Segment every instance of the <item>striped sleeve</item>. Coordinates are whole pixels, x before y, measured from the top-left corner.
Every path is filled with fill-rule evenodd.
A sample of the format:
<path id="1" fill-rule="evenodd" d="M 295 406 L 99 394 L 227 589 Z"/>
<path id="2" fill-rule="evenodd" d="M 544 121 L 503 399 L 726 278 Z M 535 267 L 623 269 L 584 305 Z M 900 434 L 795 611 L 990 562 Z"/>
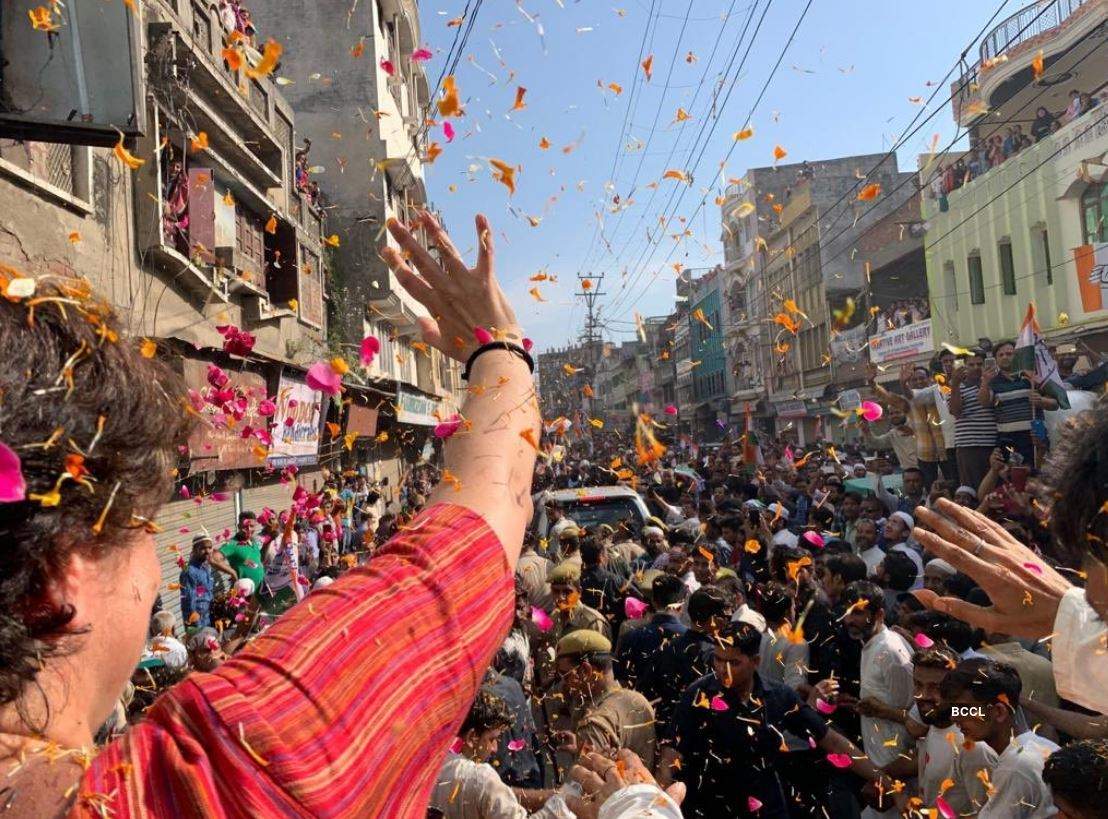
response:
<path id="1" fill-rule="evenodd" d="M 97 815 L 97 803 L 105 803 L 116 817 L 159 816 L 356 816 L 423 817 L 436 774 L 490 662 L 510 626 L 514 608 L 512 575 L 500 542 L 481 517 L 464 508 L 442 504 L 428 509 L 375 556 L 369 565 L 353 570 L 292 609 L 246 650 L 210 674 L 193 674 L 157 701 L 141 724 L 103 751 L 82 779 L 75 815 Z"/>

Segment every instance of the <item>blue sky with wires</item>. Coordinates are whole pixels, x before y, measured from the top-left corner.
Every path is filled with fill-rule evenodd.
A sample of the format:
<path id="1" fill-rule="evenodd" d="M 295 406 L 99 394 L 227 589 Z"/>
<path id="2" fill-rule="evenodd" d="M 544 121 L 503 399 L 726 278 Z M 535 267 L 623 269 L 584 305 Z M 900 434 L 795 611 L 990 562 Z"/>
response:
<path id="1" fill-rule="evenodd" d="M 591 0 L 487 0 L 482 5 L 455 75 L 467 114 L 453 122 L 457 136 L 447 145 L 440 127 L 429 132 L 445 151 L 427 171 L 428 192 L 461 247 L 473 247 L 472 214 L 486 212 L 495 227 L 500 274 L 525 328 L 540 349 L 571 341 L 582 329 L 583 310 L 575 297 L 577 271 L 604 273 L 602 307 L 608 339 L 631 338 L 632 308 L 644 316 L 668 313 L 673 308 L 675 261 L 697 269 L 722 262 L 719 208 L 713 202 L 728 177 L 740 177 L 748 167 L 772 165 L 775 144 L 789 151 L 785 163 L 888 150 L 922 107 L 911 98 L 926 98 L 1002 2 L 977 4 L 938 0 L 923 6 L 867 0 L 814 0 L 751 120 L 756 136 L 736 145 L 731 136 L 742 127 L 809 0 L 618 0 L 614 3 Z M 436 80 L 458 29 L 446 26 L 467 4 L 454 0 L 421 5 L 424 37 L 437 54 L 427 67 L 430 83 Z M 948 105 L 898 150 L 902 169 L 912 169 L 937 132 L 945 145 L 956 133 Z M 490 157 L 521 166 L 514 196 L 491 176 Z M 661 177 L 669 168 L 692 174 L 692 185 Z M 525 109 L 512 111 L 517 85 L 526 87 Z M 634 201 L 620 213 L 610 213 L 615 195 Z M 639 62 L 651 53 L 653 77 L 647 83 Z M 659 216 L 671 218 L 656 248 L 646 237 L 659 238 Z M 557 283 L 528 281 L 540 271 L 557 277 Z M 597 210 L 603 211 L 605 244 L 597 235 Z M 1022 7 L 1008 0 L 997 21 Z M 942 105 L 947 94 L 940 88 L 933 105 Z M 735 147 L 725 169 L 719 162 Z M 679 107 L 690 117 L 677 123 Z M 527 292 L 537 287 L 542 303 Z"/>

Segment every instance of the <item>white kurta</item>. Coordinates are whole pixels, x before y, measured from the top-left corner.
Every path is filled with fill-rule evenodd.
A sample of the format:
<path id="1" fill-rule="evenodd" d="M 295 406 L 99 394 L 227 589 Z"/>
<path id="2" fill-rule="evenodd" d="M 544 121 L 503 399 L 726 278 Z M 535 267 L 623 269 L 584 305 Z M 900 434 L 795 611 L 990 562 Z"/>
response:
<path id="1" fill-rule="evenodd" d="M 991 776 L 993 789 L 984 806 L 978 813 L 978 819 L 1045 819 L 1058 813 L 1052 801 L 1050 788 L 1043 782 L 1042 776 L 1045 760 L 1060 746 L 1039 736 L 1032 731 L 1028 731 L 1015 738 L 1001 754 Z"/>
<path id="2" fill-rule="evenodd" d="M 908 709 L 913 701 L 912 650 L 905 638 L 883 626 L 863 647 L 861 658 L 860 697 L 871 697 L 892 708 Z M 879 768 L 889 765 L 910 747 L 910 740 L 905 726 L 895 722 L 863 716 L 861 720 L 863 747 L 870 761 Z M 880 816 L 895 816 L 898 812 L 894 809 L 882 813 L 868 807 L 863 815 L 869 819 Z"/>

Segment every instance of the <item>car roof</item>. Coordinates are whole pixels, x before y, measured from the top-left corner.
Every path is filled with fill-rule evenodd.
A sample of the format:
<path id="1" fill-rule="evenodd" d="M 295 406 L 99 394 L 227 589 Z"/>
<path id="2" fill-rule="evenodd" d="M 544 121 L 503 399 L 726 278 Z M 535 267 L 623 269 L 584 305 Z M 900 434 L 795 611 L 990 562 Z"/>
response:
<path id="1" fill-rule="evenodd" d="M 551 499 L 561 503 L 572 502 L 584 497 L 638 497 L 638 493 L 629 487 L 612 485 L 610 486 L 586 487 L 539 492 L 534 495 L 535 501 L 543 501 Z"/>

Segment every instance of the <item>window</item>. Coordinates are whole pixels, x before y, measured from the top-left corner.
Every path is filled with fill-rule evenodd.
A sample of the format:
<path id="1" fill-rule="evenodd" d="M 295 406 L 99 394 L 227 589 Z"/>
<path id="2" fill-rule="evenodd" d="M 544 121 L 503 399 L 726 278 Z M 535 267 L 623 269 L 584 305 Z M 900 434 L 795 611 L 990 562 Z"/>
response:
<path id="1" fill-rule="evenodd" d="M 952 260 L 946 260 L 943 265 L 944 287 L 950 301 L 952 310 L 957 313 L 958 307 L 957 288 L 955 268 L 954 264 Z"/>
<path id="2" fill-rule="evenodd" d="M 1108 227 L 1105 223 L 1105 218 L 1108 214 L 1108 184 L 1090 185 L 1083 194 L 1081 200 L 1082 222 L 1084 242 L 1090 244 L 1108 242 Z"/>
<path id="3" fill-rule="evenodd" d="M 985 297 L 983 277 L 981 258 L 979 254 L 969 255 L 967 261 L 969 276 L 969 288 L 970 300 L 972 304 L 985 304 Z"/>
<path id="4" fill-rule="evenodd" d="M 1001 277 L 1002 291 L 1004 295 L 1016 295 L 1016 284 L 1013 253 L 1010 240 L 1005 239 L 998 243 L 998 255 Z"/>
<path id="5" fill-rule="evenodd" d="M 18 142 L 6 140 L 0 142 L 0 167 L 67 202 L 84 207 L 91 202 L 91 184 L 89 148 L 69 144 L 26 141 Z"/>
<path id="6" fill-rule="evenodd" d="M 1040 225 L 1032 228 L 1032 251 L 1034 258 L 1034 269 L 1036 273 L 1043 271 L 1045 275 L 1045 282 L 1048 286 L 1053 284 L 1053 276 L 1048 233 L 1045 226 Z"/>

